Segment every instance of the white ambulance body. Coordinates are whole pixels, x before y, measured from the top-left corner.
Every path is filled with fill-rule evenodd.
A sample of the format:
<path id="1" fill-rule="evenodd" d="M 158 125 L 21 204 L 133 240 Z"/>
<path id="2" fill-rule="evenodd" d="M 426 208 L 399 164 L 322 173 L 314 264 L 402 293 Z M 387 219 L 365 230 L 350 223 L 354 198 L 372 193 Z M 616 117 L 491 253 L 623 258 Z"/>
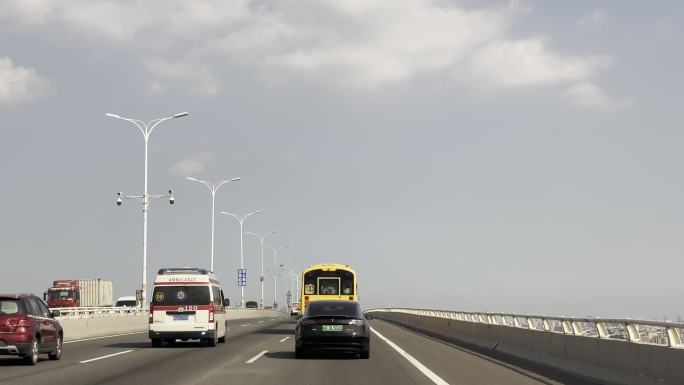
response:
<path id="1" fill-rule="evenodd" d="M 186 340 L 193 339 L 199 339 L 211 346 L 215 346 L 217 342 L 225 342 L 227 330 L 227 322 L 225 308 L 229 305 L 229 301 L 224 298 L 220 283 L 214 274 L 205 269 L 193 268 L 166 268 L 160 269 L 154 283 L 154 288 L 150 304 L 149 329 L 149 337 L 154 347 L 160 347 L 162 342 L 173 343 L 178 339 Z"/>

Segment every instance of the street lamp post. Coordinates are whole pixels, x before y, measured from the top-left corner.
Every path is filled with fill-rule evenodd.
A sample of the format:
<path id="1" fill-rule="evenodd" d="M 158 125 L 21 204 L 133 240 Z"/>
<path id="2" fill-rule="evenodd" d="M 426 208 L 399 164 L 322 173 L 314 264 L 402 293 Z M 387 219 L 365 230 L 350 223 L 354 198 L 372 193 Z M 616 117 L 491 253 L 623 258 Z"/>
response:
<path id="1" fill-rule="evenodd" d="M 294 267 L 289 266 L 284 264 L 281 264 L 282 267 L 288 269 L 289 271 L 288 273 L 291 277 L 291 283 L 292 303 L 299 302 L 297 297 L 295 293 L 295 278 L 297 282 L 297 291 L 299 291 L 299 278 L 298 274 L 295 273 Z"/>
<path id="2" fill-rule="evenodd" d="M 187 111 L 168 117 L 156 119 L 146 122 L 140 120 L 123 117 L 115 114 L 108 113 L 104 114 L 109 117 L 127 121 L 135 125 L 140 131 L 144 138 L 144 190 L 142 196 L 126 196 L 122 193 L 118 193 L 117 206 L 122 204 L 121 198 L 138 199 L 141 201 L 143 214 L 143 255 L 142 278 L 142 307 L 146 302 L 146 296 L 147 286 L 146 281 L 147 259 L 147 222 L 149 202 L 149 198 L 157 198 L 168 197 L 171 204 L 174 204 L 174 198 L 170 189 L 168 195 L 162 195 L 148 196 L 148 146 L 149 138 L 154 129 L 161 123 L 167 120 L 184 117 L 188 115 Z"/>
<path id="3" fill-rule="evenodd" d="M 296 299 L 297 297 L 297 303 L 300 303 L 300 307 L 301 305 L 301 292 L 300 281 L 300 277 L 298 273 L 295 277 L 296 283 L 296 290 L 297 294 Z"/>
<path id="4" fill-rule="evenodd" d="M 201 183 L 205 185 L 210 191 L 212 195 L 212 203 L 211 226 L 211 248 L 210 267 L 210 271 L 214 272 L 214 259 L 215 219 L 215 196 L 217 191 L 223 184 L 231 182 L 240 181 L 241 179 L 240 177 L 224 180 L 214 183 L 209 182 L 191 177 L 186 177 L 186 179 L 192 181 Z"/>
<path id="5" fill-rule="evenodd" d="M 256 237 L 260 240 L 261 248 L 261 274 L 260 278 L 261 290 L 260 309 L 261 307 L 263 310 L 264 301 L 264 242 L 266 238 L 270 235 L 277 233 L 277 231 L 272 231 L 262 235 L 256 233 L 250 232 L 245 233 Z"/>
<path id="6" fill-rule="evenodd" d="M 273 247 L 266 245 L 264 246 L 272 250 L 274 254 L 274 302 L 273 306 L 274 310 L 276 310 L 277 304 L 277 276 L 278 272 L 277 267 L 278 267 L 277 262 L 278 251 L 282 249 L 282 248 L 286 248 L 290 246 L 286 245 L 283 245 L 276 248 L 277 247 Z"/>
<path id="7" fill-rule="evenodd" d="M 243 226 L 244 222 L 248 217 L 252 215 L 261 213 L 263 211 L 260 210 L 253 212 L 241 216 L 237 214 L 225 212 L 226 211 L 221 211 L 221 214 L 229 215 L 235 218 L 239 222 L 240 226 L 240 253 L 241 259 L 240 264 L 240 268 L 244 270 L 244 250 L 243 245 L 244 237 Z M 244 286 L 241 286 L 241 307 L 244 307 Z"/>

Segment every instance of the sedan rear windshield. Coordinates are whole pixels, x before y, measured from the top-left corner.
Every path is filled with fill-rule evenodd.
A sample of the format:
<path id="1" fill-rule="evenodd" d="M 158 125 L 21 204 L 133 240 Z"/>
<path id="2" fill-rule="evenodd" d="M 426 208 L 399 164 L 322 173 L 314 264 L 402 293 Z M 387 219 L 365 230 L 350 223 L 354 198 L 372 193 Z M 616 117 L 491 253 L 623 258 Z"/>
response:
<path id="1" fill-rule="evenodd" d="M 25 313 L 22 305 L 20 300 L 8 299 L 0 299 L 0 316 L 5 315 L 16 315 Z"/>
<path id="2" fill-rule="evenodd" d="M 208 286 L 157 286 L 154 289 L 152 300 L 152 306 L 165 306 L 188 305 L 206 305 L 210 304 L 210 292 Z"/>
<path id="3" fill-rule="evenodd" d="M 360 309 L 357 303 L 352 301 L 337 301 L 333 302 L 325 301 L 314 301 L 309 304 L 306 310 L 305 317 L 334 316 L 339 316 L 355 318 L 362 318 L 361 315 Z"/>

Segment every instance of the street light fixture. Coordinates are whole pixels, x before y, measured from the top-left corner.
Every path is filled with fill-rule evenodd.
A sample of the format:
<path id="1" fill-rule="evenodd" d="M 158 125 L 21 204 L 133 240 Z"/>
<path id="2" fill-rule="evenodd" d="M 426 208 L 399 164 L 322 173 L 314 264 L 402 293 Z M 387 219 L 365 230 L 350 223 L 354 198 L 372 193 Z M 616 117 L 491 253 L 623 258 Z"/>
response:
<path id="1" fill-rule="evenodd" d="M 243 246 L 244 242 L 244 237 L 243 226 L 244 222 L 249 216 L 262 213 L 262 209 L 257 211 L 253 212 L 240 216 L 240 215 L 223 211 L 219 212 L 222 214 L 229 215 L 235 218 L 239 222 L 240 226 L 240 254 L 241 258 L 240 269 L 243 270 L 244 268 L 244 250 Z M 244 307 L 244 286 L 241 286 L 241 307 Z"/>
<path id="2" fill-rule="evenodd" d="M 240 181 L 241 179 L 240 177 L 224 180 L 214 183 L 209 182 L 191 177 L 186 177 L 187 180 L 204 184 L 210 191 L 212 195 L 212 204 L 211 227 L 211 248 L 210 267 L 210 271 L 214 272 L 214 261 L 215 227 L 215 195 L 218 190 L 223 184 L 231 182 Z"/>
<path id="3" fill-rule="evenodd" d="M 142 299 L 141 303 L 143 307 L 146 302 L 146 297 L 147 285 L 146 281 L 147 259 L 147 222 L 149 202 L 150 198 L 169 198 L 169 203 L 173 204 L 175 199 L 171 190 L 166 195 L 154 195 L 150 196 L 148 193 L 148 148 L 149 138 L 154 129 L 162 122 L 172 119 L 187 116 L 188 112 L 182 112 L 169 117 L 155 119 L 148 122 L 124 117 L 110 113 L 104 114 L 108 117 L 127 121 L 133 124 L 139 129 L 143 136 L 144 140 L 144 186 L 143 195 L 139 196 L 126 196 L 121 192 L 117 194 L 117 205 L 121 206 L 124 199 L 137 199 L 141 201 L 143 214 L 143 255 L 142 278 Z"/>
<path id="4" fill-rule="evenodd" d="M 277 259 L 278 253 L 281 249 L 290 247 L 287 245 L 282 245 L 278 247 L 274 247 L 266 245 L 264 246 L 272 250 L 274 254 L 274 298 L 273 309 L 276 310 L 277 308 L 277 273 L 278 275 L 277 266 L 278 268 Z"/>
<path id="5" fill-rule="evenodd" d="M 261 290 L 261 297 L 260 308 L 264 309 L 263 308 L 264 300 L 264 241 L 269 235 L 276 234 L 278 231 L 272 231 L 262 235 L 256 233 L 250 232 L 246 232 L 246 234 L 251 235 L 256 237 L 260 240 L 261 248 L 261 274 L 260 278 Z"/>

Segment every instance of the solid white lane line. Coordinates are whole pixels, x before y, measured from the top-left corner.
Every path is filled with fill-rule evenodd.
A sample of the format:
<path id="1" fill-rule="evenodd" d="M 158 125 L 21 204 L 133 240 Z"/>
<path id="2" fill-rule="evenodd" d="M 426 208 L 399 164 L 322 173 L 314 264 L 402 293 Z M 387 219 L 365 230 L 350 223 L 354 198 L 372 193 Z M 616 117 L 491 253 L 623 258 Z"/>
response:
<path id="1" fill-rule="evenodd" d="M 66 341 L 64 341 L 63 344 L 75 343 L 78 342 L 94 340 L 108 338 L 123 336 L 141 334 L 148 333 L 148 331 L 141 331 L 143 332 L 138 332 L 119 334 L 96 337 L 94 337 L 81 339 Z"/>
<path id="2" fill-rule="evenodd" d="M 290 338 L 289 336 L 287 337 L 285 337 L 278 342 L 283 342 Z"/>
<path id="3" fill-rule="evenodd" d="M 438 385 L 449 385 L 449 384 L 416 359 L 394 343 L 388 339 L 371 327 L 371 331 L 401 355 L 434 383 Z"/>
<path id="4" fill-rule="evenodd" d="M 248 326 L 251 324 L 242 324 L 244 325 L 239 325 L 242 327 Z"/>
<path id="5" fill-rule="evenodd" d="M 258 354 L 247 361 L 244 363 L 249 364 L 250 364 L 257 360 L 258 359 L 266 353 L 269 351 L 265 350 L 259 353 Z"/>
<path id="6" fill-rule="evenodd" d="M 135 350 L 128 350 L 124 351 L 99 357 L 82 361 L 79 362 L 79 364 L 82 364 L 100 360 L 116 356 L 132 352 Z"/>

